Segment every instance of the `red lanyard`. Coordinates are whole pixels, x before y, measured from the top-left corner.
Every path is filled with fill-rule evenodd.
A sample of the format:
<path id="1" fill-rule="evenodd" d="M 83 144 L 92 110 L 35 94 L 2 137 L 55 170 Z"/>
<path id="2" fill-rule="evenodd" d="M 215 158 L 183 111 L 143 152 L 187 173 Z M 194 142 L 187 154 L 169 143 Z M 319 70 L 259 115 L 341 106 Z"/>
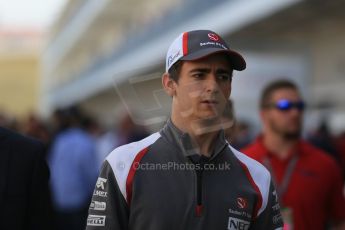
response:
<path id="1" fill-rule="evenodd" d="M 270 172 L 272 176 L 272 179 L 279 197 L 280 197 L 281 200 L 282 198 L 286 192 L 288 187 L 291 180 L 291 177 L 298 161 L 298 154 L 294 154 L 293 158 L 290 160 L 284 173 L 283 178 L 280 184 L 277 183 L 277 178 L 275 174 L 274 173 L 270 160 L 266 157 L 264 158 L 263 163 Z"/>

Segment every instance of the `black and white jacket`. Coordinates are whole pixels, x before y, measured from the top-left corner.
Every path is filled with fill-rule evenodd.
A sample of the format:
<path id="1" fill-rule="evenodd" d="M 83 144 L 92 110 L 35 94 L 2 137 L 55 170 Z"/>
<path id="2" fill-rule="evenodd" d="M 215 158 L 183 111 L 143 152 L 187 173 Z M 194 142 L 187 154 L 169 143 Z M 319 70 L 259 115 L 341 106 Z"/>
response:
<path id="1" fill-rule="evenodd" d="M 183 133 L 174 126 L 170 120 L 160 132 L 155 133 L 140 141 L 131 143 L 117 148 L 106 158 L 96 185 L 90 207 L 86 230 L 106 229 L 111 230 L 140 230 L 144 229 L 153 230 L 201 230 L 239 229 L 243 230 L 252 229 L 282 229 L 282 220 L 278 200 L 269 172 L 259 163 L 231 147 L 226 141 L 223 132 L 219 132 L 213 153 L 210 158 L 201 156 L 193 148 L 188 134 Z"/>

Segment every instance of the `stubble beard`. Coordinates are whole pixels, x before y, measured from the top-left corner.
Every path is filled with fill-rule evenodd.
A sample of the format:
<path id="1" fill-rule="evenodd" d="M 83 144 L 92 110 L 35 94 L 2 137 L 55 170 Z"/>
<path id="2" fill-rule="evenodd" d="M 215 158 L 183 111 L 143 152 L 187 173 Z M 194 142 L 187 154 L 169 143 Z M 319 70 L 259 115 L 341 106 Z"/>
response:
<path id="1" fill-rule="evenodd" d="M 191 124 L 196 134 L 200 135 L 218 131 L 222 129 L 223 127 L 221 119 L 221 114 L 218 108 L 215 107 L 212 115 L 208 116 L 201 116 L 197 119 L 192 122 Z"/>
<path id="2" fill-rule="evenodd" d="M 287 141 L 291 141 L 298 140 L 301 136 L 301 124 L 298 124 L 298 128 L 295 129 L 297 130 L 289 130 L 282 127 L 279 127 L 275 122 L 271 121 L 270 124 L 271 128 L 273 131 L 275 133 L 280 136 Z"/>
<path id="3" fill-rule="evenodd" d="M 205 118 L 197 120 L 191 123 L 191 125 L 194 131 L 197 135 L 201 135 L 213 132 L 218 131 L 222 129 L 222 124 L 220 118 L 215 116 L 216 117 Z"/>

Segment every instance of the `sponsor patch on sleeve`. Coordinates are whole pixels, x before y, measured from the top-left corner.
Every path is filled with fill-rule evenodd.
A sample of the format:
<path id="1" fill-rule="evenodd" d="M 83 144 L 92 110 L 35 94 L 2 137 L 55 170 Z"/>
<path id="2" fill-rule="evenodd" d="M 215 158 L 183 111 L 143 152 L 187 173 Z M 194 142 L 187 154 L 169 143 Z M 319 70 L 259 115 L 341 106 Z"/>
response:
<path id="1" fill-rule="evenodd" d="M 87 219 L 87 225 L 90 226 L 105 226 L 105 224 L 106 216 L 102 215 L 89 215 Z"/>
<path id="2" fill-rule="evenodd" d="M 106 209 L 106 202 L 92 201 L 90 205 L 89 209 L 94 210 L 101 211 L 105 211 Z"/>

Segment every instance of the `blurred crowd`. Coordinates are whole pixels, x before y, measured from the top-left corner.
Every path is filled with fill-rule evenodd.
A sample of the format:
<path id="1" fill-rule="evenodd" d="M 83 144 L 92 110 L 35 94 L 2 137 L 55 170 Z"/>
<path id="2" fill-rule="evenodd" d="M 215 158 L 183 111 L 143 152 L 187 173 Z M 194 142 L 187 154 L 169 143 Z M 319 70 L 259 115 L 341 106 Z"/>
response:
<path id="1" fill-rule="evenodd" d="M 25 119 L 19 120 L 15 117 L 0 111 L 0 126 L 16 131 L 25 135 L 41 140 L 49 149 L 54 142 L 58 134 L 71 127 L 79 127 L 82 132 L 88 135 L 95 142 L 97 159 L 99 166 L 112 149 L 118 146 L 141 139 L 149 134 L 149 131 L 143 126 L 136 125 L 128 114 L 122 116 L 121 120 L 112 127 L 103 127 L 95 118 L 76 107 L 72 107 L 64 109 L 59 109 L 55 111 L 50 119 L 46 120 L 40 119 L 36 114 L 29 114 Z M 323 118 L 314 130 L 307 130 L 306 135 L 306 139 L 315 146 L 322 149 L 333 157 L 339 164 L 343 170 L 345 176 L 345 129 L 341 132 L 334 134 L 330 131 L 327 120 Z M 254 140 L 255 136 L 251 123 L 236 117 L 236 122 L 231 125 L 228 138 L 232 145 L 238 149 L 243 148 Z"/>
<path id="2" fill-rule="evenodd" d="M 321 121 L 317 129 L 310 131 L 307 136 L 308 141 L 317 147 L 323 150 L 327 153 L 329 154 L 338 162 L 341 167 L 343 171 L 343 175 L 345 176 L 345 130 L 342 131 L 337 134 L 332 134 L 325 120 Z"/>
<path id="3" fill-rule="evenodd" d="M 134 124 L 129 115 L 124 115 L 115 126 L 107 129 L 102 127 L 97 120 L 77 107 L 73 106 L 65 109 L 57 109 L 49 120 L 44 121 L 36 115 L 32 114 L 20 122 L 14 117 L 4 113 L 0 113 L 0 126 L 38 139 L 46 145 L 46 158 L 50 171 L 50 185 L 54 210 L 55 225 L 56 229 L 85 229 L 87 214 L 93 192 L 102 163 L 108 154 L 116 147 L 127 143 L 139 140 L 149 135 L 145 128 Z"/>
<path id="4" fill-rule="evenodd" d="M 118 122 L 112 127 L 104 127 L 94 118 L 89 114 L 75 106 L 73 106 L 68 108 L 55 110 L 51 117 L 48 119 L 42 119 L 37 115 L 32 113 L 21 119 L 19 119 L 14 116 L 3 111 L 0 111 L 0 126 L 35 138 L 44 143 L 49 149 L 56 140 L 57 136 L 67 130 L 73 128 L 79 128 L 83 133 L 88 135 L 95 142 L 96 148 L 99 148 L 101 162 L 104 158 L 111 150 L 120 145 L 142 139 L 148 135 L 147 129 L 134 123 L 128 114 L 124 114 Z"/>

